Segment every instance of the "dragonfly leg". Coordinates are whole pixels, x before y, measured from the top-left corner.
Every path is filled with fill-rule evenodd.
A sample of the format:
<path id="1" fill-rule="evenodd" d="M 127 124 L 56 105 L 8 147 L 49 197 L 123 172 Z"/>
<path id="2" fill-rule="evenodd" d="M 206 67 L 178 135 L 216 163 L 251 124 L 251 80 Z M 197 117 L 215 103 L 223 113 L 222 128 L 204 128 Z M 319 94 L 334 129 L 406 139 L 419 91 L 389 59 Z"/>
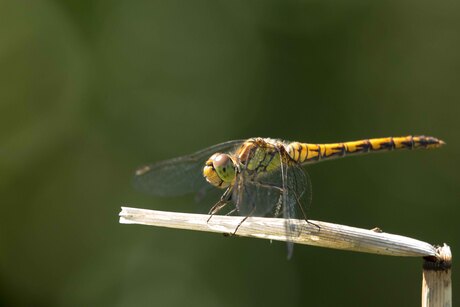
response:
<path id="1" fill-rule="evenodd" d="M 219 200 L 210 210 L 208 214 L 210 215 L 207 221 L 208 223 L 212 217 L 221 210 L 229 203 L 226 201 Z"/>
<path id="2" fill-rule="evenodd" d="M 303 195 L 303 191 L 299 198 L 298 194 L 297 196 L 297 193 L 293 192 L 295 197 L 296 203 L 297 204 L 299 208 L 301 213 L 302 213 L 304 219 L 307 223 L 308 224 L 313 225 L 318 228 L 318 231 L 322 228 L 318 225 L 309 221 L 307 217 L 306 213 L 302 205 L 301 204 L 300 199 Z"/>
<path id="3" fill-rule="evenodd" d="M 230 216 L 231 215 L 238 210 L 236 209 L 238 208 L 235 208 L 233 209 L 226 214 L 226 216 Z"/>
<path id="4" fill-rule="evenodd" d="M 266 184 L 252 180 L 251 180 L 247 182 L 255 186 L 265 188 L 269 188 L 278 190 L 281 194 L 284 191 L 283 188 L 280 187 L 275 185 L 267 184 Z"/>
<path id="5" fill-rule="evenodd" d="M 295 195 L 296 199 L 296 202 L 301 211 L 304 218 L 304 219 L 307 223 L 308 224 L 312 225 L 318 228 L 318 231 L 322 228 L 318 225 L 314 223 L 309 221 L 307 218 L 305 211 L 300 202 L 298 197 L 296 196 L 298 195 Z"/>
<path id="6" fill-rule="evenodd" d="M 273 189 L 277 190 L 280 194 L 279 200 L 278 201 L 275 205 L 275 209 L 272 216 L 277 217 L 280 215 L 283 201 L 282 202 L 283 197 L 284 189 L 278 186 L 270 184 L 267 184 L 255 181 L 256 180 L 250 180 L 249 183 L 257 187 L 260 187 L 268 189 Z"/>
<path id="7" fill-rule="evenodd" d="M 309 221 L 310 220 L 305 219 L 306 222 L 311 225 L 315 226 L 318 230 L 319 232 L 321 229 L 321 227 L 319 225 Z"/>
<path id="8" fill-rule="evenodd" d="M 255 212 L 256 206 L 254 206 L 250 213 L 242 219 L 235 229 L 233 233 L 230 235 L 236 235 L 236 233 L 240 226 Z"/>
<path id="9" fill-rule="evenodd" d="M 280 195 L 278 202 L 274 205 L 275 209 L 273 213 L 274 218 L 275 217 L 279 216 L 282 205 L 282 195 L 284 190 L 280 187 L 275 185 L 259 182 L 252 179 L 247 181 L 247 183 L 255 186 L 259 188 L 273 189 L 279 191 Z M 235 208 L 237 209 L 232 210 L 231 213 L 239 209 Z M 255 209 L 254 207 L 253 212 Z M 251 214 L 253 213 L 252 211 Z"/>
<path id="10" fill-rule="evenodd" d="M 231 188 L 228 188 L 221 197 L 219 201 L 217 203 L 212 206 L 208 213 L 210 215 L 207 221 L 208 222 L 209 222 L 213 215 L 216 214 L 225 207 L 228 203 L 230 199 L 231 195 Z"/>

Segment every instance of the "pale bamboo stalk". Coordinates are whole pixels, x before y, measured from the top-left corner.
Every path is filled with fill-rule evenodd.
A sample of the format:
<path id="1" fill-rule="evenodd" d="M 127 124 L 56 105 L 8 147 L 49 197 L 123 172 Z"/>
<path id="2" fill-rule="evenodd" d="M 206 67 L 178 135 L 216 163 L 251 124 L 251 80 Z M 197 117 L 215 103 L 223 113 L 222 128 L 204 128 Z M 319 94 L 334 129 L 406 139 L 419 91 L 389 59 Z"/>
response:
<path id="1" fill-rule="evenodd" d="M 352 251 L 395 256 L 401 256 L 424 257 L 428 256 L 437 257 L 437 253 L 435 247 L 428 243 L 407 237 L 382 232 L 378 229 L 370 230 L 319 221 L 309 220 L 309 224 L 303 220 L 289 220 L 295 230 L 286 234 L 285 219 L 279 218 L 250 217 L 239 226 L 236 236 L 240 236 L 282 241 L 289 241 L 295 243 Z M 225 216 L 215 215 L 208 221 L 209 215 L 169 212 L 123 207 L 120 213 L 120 224 L 136 224 L 211 232 L 227 234 L 232 234 L 243 218 L 238 216 Z"/>
<path id="2" fill-rule="evenodd" d="M 422 298 L 422 307 L 438 307 L 436 306 L 448 307 L 452 307 L 452 291 L 451 274 L 452 254 L 448 245 L 444 244 L 444 246 L 437 248 L 438 257 L 426 257 L 423 264 Z"/>

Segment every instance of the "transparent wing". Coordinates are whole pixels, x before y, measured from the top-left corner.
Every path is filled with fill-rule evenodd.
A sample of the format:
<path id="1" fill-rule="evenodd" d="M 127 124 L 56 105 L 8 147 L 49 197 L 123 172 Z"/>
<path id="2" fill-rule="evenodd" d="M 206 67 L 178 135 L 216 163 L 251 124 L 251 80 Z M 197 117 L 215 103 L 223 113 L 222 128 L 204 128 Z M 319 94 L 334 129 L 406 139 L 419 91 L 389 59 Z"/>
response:
<path id="1" fill-rule="evenodd" d="M 168 196 L 181 195 L 202 190 L 209 186 L 203 176 L 202 171 L 205 161 L 213 154 L 217 152 L 225 152 L 233 150 L 238 145 L 245 141 L 243 140 L 234 140 L 215 145 L 190 155 L 175 158 L 144 166 L 136 170 L 133 180 L 133 185 L 139 190 L 153 195 L 162 196 Z"/>
<path id="2" fill-rule="evenodd" d="M 293 218 L 302 219 L 306 219 L 306 215 L 307 209 L 311 202 L 311 183 L 308 175 L 299 164 L 288 165 L 283 164 L 283 168 L 276 171 L 249 176 L 247 172 L 243 170 L 236 179 L 232 194 L 232 199 L 240 215 L 283 217 L 287 219 Z"/>
<path id="3" fill-rule="evenodd" d="M 267 176 L 249 176 L 246 171 L 242 171 L 236 180 L 232 193 L 232 200 L 239 214 L 243 216 L 279 216 L 280 210 L 282 203 L 282 192 L 281 173 L 277 171 L 266 175 Z"/>
<path id="4" fill-rule="evenodd" d="M 285 213 L 286 218 L 307 219 L 307 211 L 311 203 L 312 199 L 312 187 L 310 178 L 308 174 L 302 167 L 302 166 L 296 163 L 287 167 L 286 176 L 286 186 L 285 190 L 288 196 L 286 196 L 288 205 L 286 207 L 293 208 Z"/>
<path id="5" fill-rule="evenodd" d="M 296 224 L 290 222 L 290 220 L 294 218 L 307 220 L 307 209 L 311 203 L 311 183 L 308 175 L 299 164 L 290 165 L 286 170 L 285 190 L 284 196 L 283 217 L 286 219 L 285 222 L 286 233 L 300 234 L 301 229 L 297 229 Z M 290 259 L 293 253 L 293 243 L 288 238 L 287 247 L 287 258 Z"/>
<path id="6" fill-rule="evenodd" d="M 233 191 L 232 198 L 239 214 L 243 216 L 264 216 L 283 217 L 285 221 L 286 234 L 290 234 L 300 233 L 301 229 L 296 229 L 296 224 L 291 223 L 291 219 L 307 219 L 306 213 L 311 201 L 311 183 L 308 175 L 299 164 L 291 164 L 281 163 L 279 170 L 266 173 L 262 173 L 250 176 L 248 171 L 242 171 L 236 180 Z M 288 236 L 287 249 L 287 255 L 288 259 L 292 257 L 293 249 L 293 245 Z"/>

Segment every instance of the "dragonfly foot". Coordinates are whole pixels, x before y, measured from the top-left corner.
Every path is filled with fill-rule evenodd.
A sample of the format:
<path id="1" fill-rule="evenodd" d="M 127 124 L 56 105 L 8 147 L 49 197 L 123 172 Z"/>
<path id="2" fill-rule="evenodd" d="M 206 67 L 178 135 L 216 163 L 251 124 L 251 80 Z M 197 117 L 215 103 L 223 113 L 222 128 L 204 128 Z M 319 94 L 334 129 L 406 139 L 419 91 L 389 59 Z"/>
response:
<path id="1" fill-rule="evenodd" d="M 310 220 L 305 219 L 305 220 L 307 223 L 307 224 L 315 226 L 317 229 L 318 232 L 319 230 L 320 232 L 321 228 L 319 225 L 309 221 Z"/>

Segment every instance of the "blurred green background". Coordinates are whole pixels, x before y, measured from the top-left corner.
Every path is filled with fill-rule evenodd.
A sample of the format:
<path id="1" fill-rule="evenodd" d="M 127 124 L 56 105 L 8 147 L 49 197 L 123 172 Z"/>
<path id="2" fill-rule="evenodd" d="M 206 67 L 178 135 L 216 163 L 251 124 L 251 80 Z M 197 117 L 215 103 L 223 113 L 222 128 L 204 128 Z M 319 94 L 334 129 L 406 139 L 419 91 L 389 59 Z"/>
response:
<path id="1" fill-rule="evenodd" d="M 372 137 L 426 134 L 444 139 L 448 145 L 439 150 L 390 153 L 328 162 L 308 167 L 313 184 L 313 203 L 309 212 L 309 218 L 366 228 L 381 227 L 384 231 L 410 236 L 435 244 L 449 243 L 455 256 L 458 249 L 459 219 L 460 83 L 460 1 L 177 1 L 123 0 L 105 1 L 53 0 L 24 1 L 2 0 L 0 6 L 0 187 L 1 202 L 0 243 L 0 306 L 278 306 L 285 303 L 294 306 L 419 306 L 422 259 L 387 257 L 296 245 L 293 260 L 287 261 L 283 243 L 203 233 L 121 224 L 117 222 L 121 205 L 171 211 L 206 212 L 212 203 L 200 208 L 191 196 L 172 199 L 155 198 L 136 192 L 130 184 L 133 171 L 139 165 L 189 153 L 225 140 L 260 136 L 308 142 L 333 142 Z M 454 268 L 454 280 L 459 278 L 460 270 Z"/>

